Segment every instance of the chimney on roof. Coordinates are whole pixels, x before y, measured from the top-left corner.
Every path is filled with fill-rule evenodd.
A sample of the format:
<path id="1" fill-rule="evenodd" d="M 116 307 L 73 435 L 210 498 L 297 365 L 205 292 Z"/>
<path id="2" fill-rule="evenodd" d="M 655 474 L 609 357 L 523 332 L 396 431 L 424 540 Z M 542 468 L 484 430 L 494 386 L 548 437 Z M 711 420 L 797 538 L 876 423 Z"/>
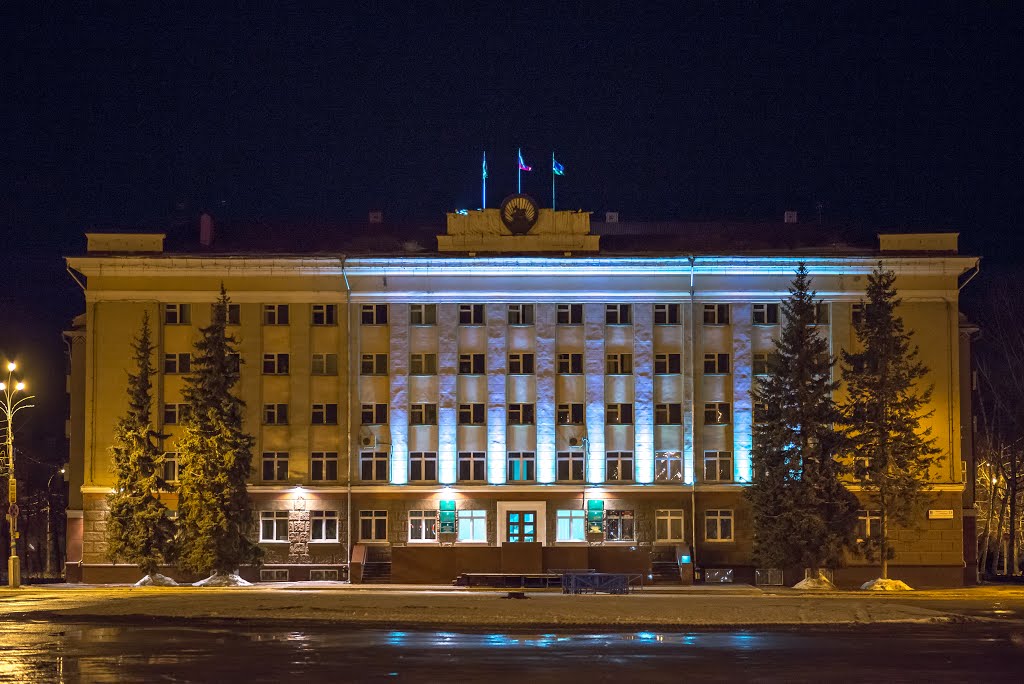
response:
<path id="1" fill-rule="evenodd" d="M 784 224 L 798 224 L 798 212 L 794 210 L 788 210 L 784 212 Z"/>
<path id="2" fill-rule="evenodd" d="M 379 210 L 374 210 L 369 212 L 368 220 L 370 224 L 382 224 L 383 220 L 383 212 Z"/>
<path id="3" fill-rule="evenodd" d="M 208 213 L 205 212 L 200 215 L 199 224 L 199 238 L 200 244 L 204 247 L 209 247 L 212 243 L 214 236 L 214 224 L 212 216 Z"/>
<path id="4" fill-rule="evenodd" d="M 617 212 L 608 211 L 605 215 L 605 223 L 619 223 L 619 213 Z"/>

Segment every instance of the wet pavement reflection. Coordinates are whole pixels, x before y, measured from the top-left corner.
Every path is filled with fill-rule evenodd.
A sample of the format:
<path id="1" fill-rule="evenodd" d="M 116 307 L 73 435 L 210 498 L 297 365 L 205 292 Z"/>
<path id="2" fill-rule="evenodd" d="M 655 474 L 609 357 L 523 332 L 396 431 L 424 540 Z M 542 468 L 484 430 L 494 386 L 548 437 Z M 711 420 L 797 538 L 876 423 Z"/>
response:
<path id="1" fill-rule="evenodd" d="M 527 683 L 589 681 L 647 682 L 714 681 L 940 681 L 984 677 L 985 681 L 1020 681 L 1019 669 L 1024 662 L 1024 627 L 992 624 L 896 625 L 857 628 L 687 632 L 543 633 L 389 630 L 316 627 L 292 630 L 223 626 L 60 624 L 41 622 L 0 622 L 0 680 L 22 682 L 134 682 L 149 681 L 276 682 L 301 676 L 302 681 L 523 682 Z"/>

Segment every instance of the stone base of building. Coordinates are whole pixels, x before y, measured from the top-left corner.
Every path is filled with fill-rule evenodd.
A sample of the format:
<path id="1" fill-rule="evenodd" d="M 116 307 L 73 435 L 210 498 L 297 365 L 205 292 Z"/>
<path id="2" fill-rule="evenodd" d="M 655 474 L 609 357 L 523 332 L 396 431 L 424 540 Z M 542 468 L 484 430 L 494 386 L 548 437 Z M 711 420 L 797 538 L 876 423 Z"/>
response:
<path id="1" fill-rule="evenodd" d="M 329 565 L 274 564 L 257 567 L 244 566 L 239 569 L 239 575 L 244 579 L 251 582 L 271 582 L 331 580 L 340 581 L 347 580 L 349 574 L 345 565 Z M 136 566 L 117 564 L 83 564 L 73 563 L 66 567 L 66 581 L 70 583 L 101 584 L 133 584 L 144 576 Z M 203 579 L 208 575 L 200 575 L 184 573 L 173 567 L 163 566 L 158 572 L 182 584 L 189 584 Z"/>

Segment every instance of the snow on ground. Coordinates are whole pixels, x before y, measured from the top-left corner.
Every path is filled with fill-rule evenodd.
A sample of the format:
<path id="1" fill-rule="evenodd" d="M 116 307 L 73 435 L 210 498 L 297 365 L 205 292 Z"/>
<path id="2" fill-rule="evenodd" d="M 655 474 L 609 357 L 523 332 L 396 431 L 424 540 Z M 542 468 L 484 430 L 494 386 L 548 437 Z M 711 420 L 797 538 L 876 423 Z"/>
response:
<path id="1" fill-rule="evenodd" d="M 178 586 L 177 582 L 171 578 L 159 573 L 156 573 L 147 575 L 134 584 L 135 587 L 157 586 L 164 587 Z"/>
<path id="2" fill-rule="evenodd" d="M 822 574 L 815 578 L 806 578 L 794 585 L 794 589 L 800 590 L 823 591 L 836 591 L 835 585 Z"/>
<path id="3" fill-rule="evenodd" d="M 252 584 L 240 577 L 237 573 L 232 573 L 223 575 L 216 573 L 207 578 L 193 583 L 193 587 L 243 587 L 252 586 Z"/>
<path id="4" fill-rule="evenodd" d="M 34 588 L 0 593 L 0 619 L 101 619 L 105 620 L 182 619 L 254 620 L 265 623 L 338 624 L 434 628 L 443 627 L 519 628 L 532 627 L 708 627 L 738 625 L 865 624 L 886 622 L 943 622 L 949 617 L 944 613 L 873 594 L 830 595 L 701 592 L 677 593 L 646 591 L 624 596 L 594 595 L 573 596 L 547 592 L 527 592 L 527 600 L 507 600 L 503 591 L 459 590 L 351 590 L 344 586 L 333 589 L 265 587 L 257 586 L 235 588 L 150 587 L 102 586 L 79 588 Z"/>
<path id="5" fill-rule="evenodd" d="M 861 587 L 862 590 L 878 591 L 913 591 L 912 587 L 900 580 L 879 578 L 865 583 Z"/>

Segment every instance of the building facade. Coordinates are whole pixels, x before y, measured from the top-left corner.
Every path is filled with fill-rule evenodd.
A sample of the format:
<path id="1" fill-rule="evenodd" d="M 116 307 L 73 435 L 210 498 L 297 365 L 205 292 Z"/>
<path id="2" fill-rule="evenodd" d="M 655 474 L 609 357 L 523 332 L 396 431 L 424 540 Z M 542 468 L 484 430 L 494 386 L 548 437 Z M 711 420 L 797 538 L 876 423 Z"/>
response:
<path id="1" fill-rule="evenodd" d="M 532 572 L 583 568 L 646 573 L 671 581 L 779 581 L 780 575 L 751 565 L 751 517 L 742 490 L 751 481 L 752 383 L 764 372 L 780 325 L 780 306 L 799 262 L 806 263 L 820 299 L 820 330 L 836 353 L 854 345 L 853 325 L 869 274 L 878 263 L 897 272 L 902 315 L 920 347 L 934 390 L 929 424 L 941 453 L 931 473 L 929 505 L 915 529 L 899 530 L 893 575 L 919 586 L 957 585 L 964 582 L 965 478 L 963 382 L 958 292 L 978 260 L 956 255 L 956 234 L 881 235 L 879 249 L 776 254 L 648 252 L 628 255 L 602 250 L 587 213 L 555 211 L 507 202 L 502 208 L 450 214 L 436 253 L 363 254 L 222 251 L 212 248 L 165 253 L 163 234 L 89 234 L 87 255 L 68 258 L 68 268 L 85 291 L 86 310 L 72 332 L 72 487 L 80 492 L 79 507 L 69 511 L 69 580 L 114 581 L 135 578 L 137 570 L 110 562 L 105 545 L 106 497 L 113 481 L 110 450 L 115 423 L 125 408 L 131 342 L 145 311 L 156 322 L 157 366 L 155 421 L 166 438 L 168 480 L 176 479 L 175 440 L 185 407 L 180 397 L 192 350 L 222 283 L 231 297 L 229 320 L 242 362 L 238 392 L 246 403 L 246 427 L 257 439 L 250 490 L 256 512 L 253 529 L 265 551 L 265 567 L 243 571 L 255 579 L 333 579 L 447 582 L 467 572 Z M 854 557 L 835 579 L 847 585 L 875 576 L 877 571 Z M 860 517 L 865 530 L 878 521 L 867 507 Z"/>

